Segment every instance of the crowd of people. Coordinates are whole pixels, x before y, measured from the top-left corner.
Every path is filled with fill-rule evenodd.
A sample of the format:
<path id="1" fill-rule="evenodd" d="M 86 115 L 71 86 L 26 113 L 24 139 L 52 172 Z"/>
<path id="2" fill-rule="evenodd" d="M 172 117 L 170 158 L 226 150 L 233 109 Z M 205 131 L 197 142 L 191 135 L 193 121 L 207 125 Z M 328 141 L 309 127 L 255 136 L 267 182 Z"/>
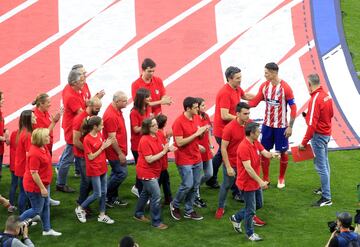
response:
<path id="1" fill-rule="evenodd" d="M 261 226 L 267 224 L 256 215 L 256 210 L 263 206 L 262 190 L 267 189 L 270 183 L 269 171 L 270 159 L 275 158 L 280 161 L 280 170 L 276 186 L 281 190 L 285 187 L 289 142 L 297 111 L 294 95 L 290 86 L 278 76 L 279 66 L 274 63 L 265 64 L 265 80 L 256 95 L 244 92 L 241 88 L 241 69 L 231 66 L 225 70 L 226 83 L 217 93 L 213 125 L 206 111 L 205 99 L 187 96 L 183 101 L 183 111 L 171 124 L 171 131 L 165 131 L 167 119 L 162 110 L 162 105 L 172 105 L 172 98 L 168 95 L 161 79 L 153 75 L 157 64 L 147 57 L 143 62 L 141 75 L 132 85 L 133 108 L 130 113 L 130 130 L 126 129 L 122 110 L 128 105 L 128 96 L 122 91 L 115 92 L 102 117 L 98 116 L 102 106 L 101 100 L 106 92 L 101 91 L 92 96 L 86 81 L 87 74 L 83 65 L 74 65 L 68 75 L 68 83 L 62 91 L 63 107 L 53 117 L 48 113 L 51 106 L 49 94 L 40 93 L 33 102 L 35 109 L 23 111 L 20 116 L 18 129 L 11 131 L 4 129 L 4 119 L 0 110 L 0 158 L 2 160 L 5 143 L 10 146 L 10 157 L 11 185 L 8 201 L 4 199 L 9 212 L 19 211 L 21 221 L 40 215 L 43 228 L 43 235 L 60 236 L 60 233 L 50 227 L 50 205 L 57 205 L 61 202 L 50 198 L 50 185 L 53 179 L 52 159 L 53 129 L 61 117 L 66 145 L 57 165 L 56 190 L 65 193 L 76 192 L 67 183 L 69 167 L 73 162 L 80 177 L 79 195 L 75 215 L 82 224 L 86 222 L 90 203 L 99 200 L 99 213 L 97 221 L 112 225 L 115 221 L 106 214 L 106 209 L 128 204 L 119 196 L 119 189 L 128 175 L 127 164 L 127 137 L 130 133 L 131 150 L 136 166 L 136 175 L 131 191 L 138 196 L 134 217 L 137 221 L 145 222 L 158 229 L 163 230 L 168 228 L 161 218 L 161 186 L 164 193 L 164 204 L 169 205 L 171 216 L 176 220 L 186 218 L 198 221 L 204 219 L 194 207 L 207 207 L 206 203 L 201 196 L 200 185 L 204 183 L 213 188 L 220 188 L 215 218 L 221 219 L 225 212 L 227 192 L 231 189 L 233 198 L 244 202 L 244 207 L 229 217 L 236 232 L 242 232 L 242 224 L 250 241 L 263 240 L 254 232 L 254 225 Z M 327 146 L 331 136 L 332 100 L 322 88 L 318 74 L 310 74 L 308 80 L 311 97 L 306 115 L 307 131 L 298 149 L 304 150 L 310 139 L 316 156 L 314 160 L 315 167 L 320 176 L 321 187 L 313 192 L 322 195 L 312 206 L 331 206 L 330 176 Z M 171 193 L 168 166 L 168 152 L 174 152 L 175 162 L 181 181 L 175 194 Z M 250 110 L 262 101 L 266 104 L 264 120 L 261 127 L 250 118 Z M 219 184 L 217 171 L 223 163 L 223 181 Z M 150 204 L 150 219 L 145 214 L 146 204 Z M 0 91 L 0 109 L 4 102 L 4 94 Z M 17 203 L 14 197 L 18 186 L 19 192 Z M 216 153 L 213 145 L 215 141 L 219 146 Z M 290 111 L 290 120 L 288 121 L 288 107 Z M 108 163 L 111 170 L 108 177 Z"/>

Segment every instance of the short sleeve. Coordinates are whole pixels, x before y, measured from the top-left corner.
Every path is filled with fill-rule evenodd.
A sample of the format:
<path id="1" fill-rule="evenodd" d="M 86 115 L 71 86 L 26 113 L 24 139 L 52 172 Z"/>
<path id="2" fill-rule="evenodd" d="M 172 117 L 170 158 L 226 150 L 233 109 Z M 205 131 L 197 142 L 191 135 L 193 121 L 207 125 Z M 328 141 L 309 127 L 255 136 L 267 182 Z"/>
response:
<path id="1" fill-rule="evenodd" d="M 88 138 L 85 138 L 83 142 L 84 152 L 85 154 L 89 154 L 92 153 L 92 146 Z"/>
<path id="2" fill-rule="evenodd" d="M 75 97 L 69 97 L 66 104 L 66 108 L 71 109 L 69 110 L 73 113 L 75 113 L 80 109 L 82 109 L 82 106 L 79 100 Z"/>
<path id="3" fill-rule="evenodd" d="M 238 156 L 241 158 L 241 161 L 246 161 L 251 160 L 251 156 L 249 148 L 242 148 L 238 150 L 239 154 Z"/>
<path id="4" fill-rule="evenodd" d="M 130 114 L 130 124 L 132 128 L 136 126 L 137 127 L 141 127 L 142 123 L 141 122 L 141 118 L 139 118 L 139 114 L 136 110 L 132 110 Z"/>
<path id="5" fill-rule="evenodd" d="M 229 95 L 225 94 L 223 94 L 219 101 L 219 106 L 221 110 L 221 108 L 230 109 L 231 105 L 231 97 Z"/>
<path id="6" fill-rule="evenodd" d="M 147 141 L 142 137 L 140 141 L 138 149 L 140 153 L 141 152 L 144 156 L 154 155 L 149 141 Z"/>
<path id="7" fill-rule="evenodd" d="M 29 168 L 30 171 L 38 171 L 40 167 L 40 158 L 34 155 L 31 155 L 28 160 Z"/>
<path id="8" fill-rule="evenodd" d="M 184 134 L 180 121 L 177 120 L 173 125 L 172 129 L 173 131 L 173 135 L 174 137 L 179 136 L 183 136 Z"/>
<path id="9" fill-rule="evenodd" d="M 226 141 L 229 141 L 230 142 L 232 138 L 232 132 L 230 126 L 228 126 L 232 123 L 230 123 L 226 126 L 225 127 L 223 131 L 222 138 L 222 139 Z"/>
<path id="10" fill-rule="evenodd" d="M 115 132 L 116 132 L 118 128 L 116 119 L 114 117 L 111 117 L 107 118 L 104 122 L 104 128 L 106 129 L 108 133 Z"/>

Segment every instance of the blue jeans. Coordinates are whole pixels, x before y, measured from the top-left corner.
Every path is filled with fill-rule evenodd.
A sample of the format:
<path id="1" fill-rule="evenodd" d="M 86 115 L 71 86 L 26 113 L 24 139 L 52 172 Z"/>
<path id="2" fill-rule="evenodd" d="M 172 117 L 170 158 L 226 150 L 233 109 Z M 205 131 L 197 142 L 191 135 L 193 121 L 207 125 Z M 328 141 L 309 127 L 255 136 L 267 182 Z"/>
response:
<path id="1" fill-rule="evenodd" d="M 86 176 L 86 167 L 85 160 L 84 158 L 75 156 L 75 163 L 79 168 L 80 169 L 79 171 L 81 176 L 80 185 L 80 190 L 79 197 L 77 201 L 77 202 L 80 206 L 86 199 L 89 195 L 89 194 L 92 189 L 91 181 L 89 177 Z"/>
<path id="2" fill-rule="evenodd" d="M 203 167 L 204 175 L 201 177 L 200 184 L 201 185 L 210 179 L 213 175 L 213 168 L 212 159 L 209 159 L 211 160 L 201 162 L 203 163 Z M 198 197 L 200 197 L 200 185 L 196 195 Z"/>
<path id="3" fill-rule="evenodd" d="M 238 223 L 244 220 L 244 225 L 246 232 L 247 235 L 250 236 L 254 233 L 254 229 L 253 218 L 256 213 L 256 210 L 262 208 L 263 203 L 262 190 L 263 189 L 257 189 L 259 190 L 251 191 L 242 191 L 244 198 L 245 203 L 245 207 L 240 210 L 235 214 L 235 218 Z"/>
<path id="4" fill-rule="evenodd" d="M 118 197 L 118 191 L 119 187 L 121 184 L 126 178 L 128 174 L 127 164 L 121 164 L 119 160 L 109 160 L 109 163 L 112 169 L 111 171 L 110 178 L 107 185 L 107 201 L 111 203 L 115 201 Z"/>
<path id="5" fill-rule="evenodd" d="M 87 198 L 81 205 L 82 208 L 87 208 L 91 203 L 97 199 L 100 199 L 99 204 L 99 209 L 100 213 L 106 212 L 105 211 L 106 194 L 107 188 L 106 184 L 107 182 L 107 173 L 102 174 L 104 175 L 98 176 L 94 176 L 90 177 L 93 189 L 93 194 L 88 197 Z"/>
<path id="6" fill-rule="evenodd" d="M 18 177 L 13 173 L 15 172 L 11 172 L 11 182 L 9 196 L 9 200 L 10 204 L 14 206 L 15 204 L 16 191 L 18 186 Z"/>
<path id="7" fill-rule="evenodd" d="M 25 211 L 28 206 L 28 200 L 29 200 L 24 190 L 23 185 L 23 177 L 18 177 L 19 185 L 18 205 L 19 213 L 21 214 Z"/>
<path id="8" fill-rule="evenodd" d="M 26 219 L 35 217 L 36 215 L 40 215 L 42 222 L 44 231 L 48 231 L 51 229 L 50 220 L 50 211 L 49 196 L 47 197 L 43 197 L 42 198 L 41 193 L 35 192 L 26 192 L 27 195 L 30 200 L 31 204 L 31 208 L 27 210 L 20 215 L 20 220 L 22 221 Z M 49 190 L 49 186 L 47 189 Z"/>
<path id="9" fill-rule="evenodd" d="M 315 168 L 320 177 L 321 182 L 322 196 L 327 199 L 331 199 L 330 182 L 330 167 L 328 157 L 328 144 L 330 140 L 330 136 L 327 136 L 316 133 L 315 132 L 311 140 L 312 147 L 315 155 L 314 162 Z"/>
<path id="10" fill-rule="evenodd" d="M 223 160 L 222 161 L 221 146 L 222 139 L 219 137 L 215 137 L 215 139 L 217 143 L 219 146 L 217 153 L 215 155 L 212 160 L 213 168 L 213 175 L 207 182 L 208 185 L 211 185 L 216 183 L 217 181 L 217 177 L 218 171 L 221 165 Z"/>
<path id="11" fill-rule="evenodd" d="M 144 215 L 144 212 L 146 204 L 150 197 L 150 209 L 152 225 L 156 227 L 160 225 L 161 223 L 161 208 L 160 203 L 161 199 L 160 190 L 159 184 L 157 179 L 152 179 L 150 180 L 141 180 L 143 184 L 143 189 L 138 200 L 135 211 L 135 215 L 136 217 L 140 217 Z"/>
<path id="12" fill-rule="evenodd" d="M 70 165 L 74 162 L 73 145 L 71 144 L 66 144 L 66 146 L 60 158 L 58 165 L 58 170 L 57 185 L 62 185 L 60 186 L 66 185 L 66 182 L 69 169 Z"/>
<path id="13" fill-rule="evenodd" d="M 181 202 L 185 200 L 185 212 L 189 214 L 193 212 L 193 206 L 195 199 L 197 191 L 200 185 L 202 166 L 202 162 L 192 165 L 185 165 L 177 166 L 181 179 L 182 180 L 177 193 L 173 201 L 173 207 L 179 208 Z"/>
<path id="14" fill-rule="evenodd" d="M 219 196 L 218 208 L 225 208 L 226 199 L 228 190 L 233 187 L 236 177 L 236 171 L 237 173 L 236 167 L 232 167 L 235 171 L 235 176 L 233 177 L 231 177 L 227 175 L 227 171 L 225 165 L 223 165 L 223 181 L 220 187 Z"/>

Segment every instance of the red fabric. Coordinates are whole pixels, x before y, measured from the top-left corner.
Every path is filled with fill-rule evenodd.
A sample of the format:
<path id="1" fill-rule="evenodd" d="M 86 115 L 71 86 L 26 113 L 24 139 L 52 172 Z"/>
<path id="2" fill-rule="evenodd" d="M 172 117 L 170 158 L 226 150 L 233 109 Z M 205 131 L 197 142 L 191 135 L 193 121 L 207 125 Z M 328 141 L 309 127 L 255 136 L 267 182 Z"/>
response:
<path id="1" fill-rule="evenodd" d="M 180 136 L 184 138 L 188 137 L 194 134 L 200 126 L 199 120 L 197 115 L 193 117 L 193 120 L 189 120 L 183 113 L 174 121 L 172 128 L 175 146 L 178 148 L 175 152 L 175 161 L 176 165 L 194 165 L 202 161 L 200 151 L 198 146 L 199 142 L 199 138 L 196 138 L 191 142 L 184 146 L 180 147 L 176 145 L 175 137 Z"/>
<path id="2" fill-rule="evenodd" d="M 16 148 L 17 145 L 16 142 L 17 131 L 19 130 L 16 130 L 12 132 L 10 136 L 10 163 L 9 165 L 10 171 L 14 172 L 15 170 L 15 166 Z"/>
<path id="3" fill-rule="evenodd" d="M 125 124 L 123 116 L 121 111 L 117 110 L 111 103 L 106 110 L 103 116 L 104 129 L 103 130 L 104 139 L 108 139 L 108 133 L 115 132 L 116 132 L 116 138 L 119 146 L 121 150 L 124 154 L 126 157 L 127 153 L 127 136 Z M 108 160 L 117 160 L 119 159 L 117 154 L 115 150 L 110 146 L 110 147 L 106 149 L 106 156 Z"/>
<path id="4" fill-rule="evenodd" d="M 163 82 L 159 77 L 153 76 L 150 82 L 148 83 L 147 83 L 143 80 L 141 76 L 137 79 L 137 80 L 133 82 L 131 87 L 132 91 L 132 98 L 135 99 L 135 96 L 138 89 L 143 88 L 148 89 L 150 92 L 151 100 L 154 101 L 159 101 L 166 93 L 165 86 L 164 88 Z M 152 112 L 156 115 L 160 114 L 162 111 L 160 103 L 159 105 L 153 106 L 152 108 Z"/>
<path id="5" fill-rule="evenodd" d="M 141 132 L 137 133 L 135 133 L 133 129 L 135 126 L 139 127 L 143 126 L 142 125 L 143 120 L 150 116 L 150 112 L 148 111 L 145 112 L 144 115 L 141 115 L 139 111 L 137 109 L 133 108 L 130 113 L 130 118 L 131 136 L 131 140 L 130 138 L 131 146 L 131 150 L 136 151 L 138 151 L 138 147 L 140 139 L 142 135 Z M 150 109 L 150 108 L 151 107 L 147 108 Z"/>
<path id="6" fill-rule="evenodd" d="M 49 127 L 51 124 L 51 117 L 49 113 L 48 112 L 44 112 L 40 111 L 37 107 L 33 110 L 33 112 L 36 117 L 36 121 L 37 123 L 33 125 L 33 129 L 40 128 L 49 128 Z M 50 142 L 47 146 L 48 150 L 50 151 L 52 150 L 53 142 L 53 131 L 51 131 L 50 134 Z"/>
<path id="7" fill-rule="evenodd" d="M 237 149 L 242 140 L 245 138 L 245 126 L 240 125 L 237 120 L 236 118 L 226 125 L 223 131 L 222 140 L 228 141 L 229 143 L 227 149 L 228 156 L 230 164 L 232 167 L 236 167 L 237 163 Z"/>
<path id="8" fill-rule="evenodd" d="M 158 130 L 157 135 L 157 136 L 163 145 L 163 146 L 168 142 L 164 130 Z M 162 171 L 166 170 L 168 167 L 168 156 L 166 155 L 165 154 L 162 158 Z"/>
<path id="9" fill-rule="evenodd" d="M 39 175 L 41 180 L 45 187 L 51 184 L 53 172 L 52 169 L 51 156 L 49 151 L 47 147 L 41 148 L 31 144 L 28 155 L 27 165 L 24 176 L 23 181 L 24 190 L 28 192 L 40 192 L 40 189 L 36 183 L 35 183 L 31 174 L 31 171 L 37 171 Z"/>
<path id="10" fill-rule="evenodd" d="M 236 111 L 236 106 L 244 95 L 245 94 L 243 90 L 239 87 L 235 89 L 233 89 L 227 82 L 218 93 L 216 97 L 215 113 L 214 118 L 214 136 L 221 138 L 223 129 L 225 126 L 229 121 L 226 121 L 222 120 L 221 115 L 221 108 L 229 109 L 229 114 L 235 115 Z"/>
<path id="11" fill-rule="evenodd" d="M 15 167 L 15 175 L 19 177 L 23 177 L 24 176 L 27 159 L 26 158 L 31 145 L 31 134 L 27 130 L 23 129 L 20 134 L 18 140 L 17 146 L 16 148 Z"/>
<path id="12" fill-rule="evenodd" d="M 259 141 L 255 141 L 252 144 L 247 138 L 243 138 L 245 139 L 239 144 L 237 152 L 237 175 L 236 184 L 238 188 L 244 191 L 253 191 L 259 189 L 260 185 L 249 175 L 244 166 L 242 162 L 250 160 L 252 167 L 256 173 L 256 174 L 260 176 L 260 152 L 264 150 L 264 148 Z"/>
<path id="13" fill-rule="evenodd" d="M 163 144 L 161 140 L 157 136 L 153 137 L 150 135 L 143 135 L 140 140 L 138 149 L 139 155 L 138 162 L 136 166 L 136 170 L 137 178 L 144 179 L 159 178 L 162 168 L 162 158 L 155 161 L 151 163 L 146 162 L 145 157 L 151 155 L 155 155 L 159 153 L 163 150 Z"/>
<path id="14" fill-rule="evenodd" d="M 72 122 L 78 111 L 80 109 L 86 110 L 86 101 L 91 97 L 89 89 L 86 83 L 85 83 L 82 90 L 76 91 L 68 84 L 64 87 L 62 94 L 63 103 L 64 107 L 64 111 L 62 123 L 62 126 L 64 130 L 65 140 L 67 144 L 73 144 Z"/>
<path id="15" fill-rule="evenodd" d="M 0 136 L 4 136 L 4 120 L 2 111 L 0 109 Z M 4 141 L 0 141 L 0 155 L 3 155 L 4 153 Z"/>
<path id="16" fill-rule="evenodd" d="M 331 120 L 334 114 L 333 111 L 333 105 L 331 97 L 324 91 L 322 87 L 319 87 L 318 89 L 311 93 L 311 98 L 308 105 L 308 109 L 306 117 L 306 122 L 308 126 L 306 133 L 301 144 L 305 146 L 312 137 L 315 132 L 324 135 L 331 136 Z"/>
<path id="17" fill-rule="evenodd" d="M 201 153 L 202 161 L 207 161 L 211 159 L 212 159 L 213 156 L 210 149 L 209 136 L 209 131 L 206 131 L 203 136 L 202 135 L 199 139 L 199 144 L 203 146 L 206 150 L 206 152 L 205 153 Z M 211 123 L 209 115 L 205 113 L 205 115 L 203 119 L 201 116 L 199 118 L 200 126 L 211 125 Z"/>
<path id="18" fill-rule="evenodd" d="M 72 129 L 74 131 L 78 131 L 80 132 L 82 124 L 85 118 L 89 116 L 89 114 L 85 111 L 84 111 L 77 115 L 76 115 L 74 119 L 73 118 Z M 73 151 L 75 156 L 83 158 L 84 156 L 84 151 L 78 148 L 74 145 L 73 146 Z M 80 137 L 80 141 L 83 142 L 84 138 L 82 137 Z"/>
<path id="19" fill-rule="evenodd" d="M 91 153 L 94 153 L 100 149 L 104 141 L 100 132 L 95 137 L 90 134 L 86 135 L 83 142 L 85 158 L 86 166 L 86 175 L 89 176 L 99 176 L 104 174 L 107 172 L 107 168 L 106 157 L 105 151 L 102 151 L 95 159 L 91 160 L 88 159 L 88 155 Z"/>
<path id="20" fill-rule="evenodd" d="M 293 92 L 291 88 L 285 81 L 281 80 L 279 84 L 275 86 L 272 85 L 271 81 L 266 81 L 261 85 L 257 94 L 249 103 L 250 106 L 253 107 L 257 106 L 260 102 L 264 100 L 266 104 L 265 115 L 263 124 L 270 127 L 277 128 L 286 128 L 288 124 L 287 121 L 287 104 L 292 105 L 295 105 Z M 296 116 L 296 106 L 292 108 L 291 116 Z M 289 101 L 291 101 L 294 103 L 289 104 Z"/>

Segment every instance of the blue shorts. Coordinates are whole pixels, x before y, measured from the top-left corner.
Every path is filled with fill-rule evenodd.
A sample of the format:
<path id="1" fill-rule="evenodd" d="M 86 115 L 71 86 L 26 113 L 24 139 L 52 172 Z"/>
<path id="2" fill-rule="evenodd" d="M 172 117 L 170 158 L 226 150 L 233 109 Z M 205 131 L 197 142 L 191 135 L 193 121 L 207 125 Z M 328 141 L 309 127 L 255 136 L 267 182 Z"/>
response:
<path id="1" fill-rule="evenodd" d="M 262 129 L 261 131 L 262 135 L 261 139 L 261 143 L 264 147 L 267 150 L 271 150 L 275 143 L 275 150 L 282 153 L 287 151 L 289 147 L 288 137 L 287 139 L 284 134 L 286 129 L 287 128 L 275 128 L 269 127 L 265 125 L 262 125 Z"/>

